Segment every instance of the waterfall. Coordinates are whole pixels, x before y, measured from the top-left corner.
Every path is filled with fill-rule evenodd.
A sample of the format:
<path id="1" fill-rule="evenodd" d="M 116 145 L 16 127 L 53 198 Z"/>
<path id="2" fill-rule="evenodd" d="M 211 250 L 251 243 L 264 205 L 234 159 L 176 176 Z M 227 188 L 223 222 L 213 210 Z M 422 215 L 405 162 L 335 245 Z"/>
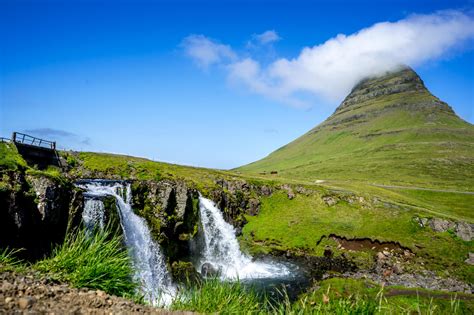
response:
<path id="1" fill-rule="evenodd" d="M 126 245 L 132 258 L 135 272 L 134 278 L 141 284 L 141 292 L 147 301 L 155 305 L 169 305 L 176 293 L 176 289 L 172 283 L 171 278 L 165 264 L 165 259 L 158 244 L 156 244 L 153 240 L 145 220 L 134 213 L 131 207 L 131 197 L 132 197 L 130 184 L 120 182 L 100 181 L 91 181 L 78 185 L 87 190 L 83 218 L 86 227 L 98 223 L 102 228 L 104 224 L 104 206 L 100 198 L 102 196 L 111 196 L 115 197 L 118 211 Z"/>
<path id="2" fill-rule="evenodd" d="M 95 228 L 98 227 L 103 230 L 105 224 L 104 205 L 102 201 L 94 198 L 88 198 L 86 197 L 84 205 L 84 209 L 82 215 L 82 220 L 84 224 L 87 231 L 90 232 Z"/>
<path id="3" fill-rule="evenodd" d="M 204 263 L 209 263 L 220 271 L 221 277 L 226 279 L 264 278 L 271 278 L 287 276 L 290 272 L 288 268 L 283 264 L 252 261 L 251 257 L 241 252 L 235 233 L 233 226 L 225 221 L 220 210 L 216 206 L 214 202 L 201 196 L 199 199 L 199 206 L 204 240 L 203 249 L 199 263 L 199 270 Z"/>

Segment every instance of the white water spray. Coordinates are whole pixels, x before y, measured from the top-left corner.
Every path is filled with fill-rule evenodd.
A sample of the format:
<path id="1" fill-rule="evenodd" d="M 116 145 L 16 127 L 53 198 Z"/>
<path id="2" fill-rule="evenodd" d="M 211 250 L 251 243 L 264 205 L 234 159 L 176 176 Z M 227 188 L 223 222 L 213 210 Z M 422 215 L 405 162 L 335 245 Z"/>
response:
<path id="1" fill-rule="evenodd" d="M 286 276 L 290 274 L 290 270 L 284 265 L 276 263 L 269 263 L 254 261 L 248 256 L 241 252 L 235 233 L 233 226 L 226 222 L 223 217 L 221 212 L 212 201 L 203 197 L 199 197 L 199 201 L 200 213 L 204 237 L 204 248 L 200 262 L 199 269 L 205 263 L 209 263 L 220 270 L 222 278 L 227 279 L 266 278 L 276 278 Z"/>
<path id="2" fill-rule="evenodd" d="M 104 205 L 102 201 L 97 199 L 91 198 L 86 198 L 85 200 L 83 213 L 82 214 L 82 219 L 84 224 L 87 231 L 90 232 L 95 228 L 103 229 L 105 222 Z"/>
<path id="3" fill-rule="evenodd" d="M 120 221 L 125 238 L 125 242 L 133 261 L 135 273 L 135 278 L 141 285 L 141 291 L 147 301 L 155 305 L 169 305 L 176 293 L 176 289 L 166 268 L 165 260 L 160 248 L 153 240 L 145 220 L 134 213 L 131 207 L 131 191 L 130 184 L 126 184 L 115 182 L 101 182 L 95 181 L 80 185 L 79 186 L 87 190 L 87 194 L 94 199 L 86 199 L 83 217 L 85 225 L 97 222 L 95 218 L 100 218 L 103 228 L 104 207 L 102 203 L 98 197 L 108 195 L 116 198 L 118 211 L 120 216 Z"/>

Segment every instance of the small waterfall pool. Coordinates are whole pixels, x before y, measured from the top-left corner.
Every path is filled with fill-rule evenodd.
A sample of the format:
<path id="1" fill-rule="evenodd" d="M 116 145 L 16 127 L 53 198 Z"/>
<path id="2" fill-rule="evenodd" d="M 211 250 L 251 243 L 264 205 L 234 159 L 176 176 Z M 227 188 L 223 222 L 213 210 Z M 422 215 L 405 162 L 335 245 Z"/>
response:
<path id="1" fill-rule="evenodd" d="M 201 196 L 199 199 L 199 204 L 202 229 L 202 241 L 201 252 L 196 254 L 199 258 L 197 266 L 199 272 L 204 264 L 210 264 L 217 270 L 221 279 L 225 281 L 234 280 L 238 280 L 242 283 L 253 287 L 268 294 L 275 299 L 281 299 L 279 291 L 284 287 L 290 298 L 294 298 L 301 290 L 309 285 L 307 278 L 301 268 L 285 261 L 272 258 L 259 259 L 255 260 L 251 257 L 241 252 L 234 227 L 224 220 L 221 210 L 217 208 L 214 202 Z"/>
<path id="2" fill-rule="evenodd" d="M 196 254 L 201 256 L 199 263 L 198 270 L 200 270 L 204 264 L 210 264 L 218 270 L 222 279 L 254 279 L 263 278 L 286 277 L 291 273 L 290 268 L 284 264 L 275 262 L 253 261 L 251 257 L 241 252 L 234 227 L 224 220 L 221 210 L 217 208 L 214 202 L 201 196 L 199 199 L 199 205 L 203 234 L 204 244 L 202 252 Z"/>
<path id="3" fill-rule="evenodd" d="M 268 259 L 254 260 L 249 256 L 241 252 L 239 244 L 233 226 L 224 220 L 221 210 L 217 208 L 214 202 L 201 196 L 199 200 L 199 206 L 201 225 L 200 241 L 196 251 L 192 253 L 195 258 L 195 266 L 199 273 L 204 265 L 212 266 L 222 281 L 233 281 L 237 280 L 267 294 L 276 299 L 280 299 L 278 291 L 284 286 L 290 298 L 308 285 L 306 278 L 298 267 L 287 262 Z M 130 183 L 121 181 L 99 180 L 84 180 L 75 184 L 85 190 L 85 200 L 82 218 L 85 228 L 91 232 L 96 228 L 104 228 L 106 215 L 102 199 L 107 196 L 113 196 L 115 200 L 126 245 L 133 262 L 136 280 L 141 284 L 141 292 L 149 303 L 158 306 L 165 306 L 170 304 L 177 293 L 177 287 L 173 282 L 166 264 L 166 260 L 158 243 L 153 240 L 145 219 L 135 214 L 131 204 L 132 196 Z"/>

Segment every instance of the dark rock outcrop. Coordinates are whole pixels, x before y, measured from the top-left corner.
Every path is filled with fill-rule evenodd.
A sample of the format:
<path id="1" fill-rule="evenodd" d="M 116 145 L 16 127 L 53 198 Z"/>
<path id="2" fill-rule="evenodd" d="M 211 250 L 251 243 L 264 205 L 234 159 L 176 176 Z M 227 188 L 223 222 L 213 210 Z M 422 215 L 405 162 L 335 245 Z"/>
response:
<path id="1" fill-rule="evenodd" d="M 21 253 L 25 258 L 34 259 L 39 258 L 49 252 L 53 245 L 62 241 L 66 233 L 71 206 L 75 212 L 82 208 L 82 200 L 79 192 L 74 192 L 73 186 L 68 182 L 50 178 L 43 175 L 26 175 L 20 171 L 4 174 L 2 180 L 3 187 L 0 191 L 0 247 L 22 248 L 26 249 Z"/>
<path id="2" fill-rule="evenodd" d="M 185 182 L 180 181 L 162 180 L 160 181 L 137 181 L 132 184 L 133 204 L 133 208 L 138 214 L 146 219 L 148 224 L 155 239 L 159 241 L 170 261 L 175 261 L 188 258 L 190 250 L 190 240 L 198 233 L 199 216 L 198 199 L 199 195 L 198 191 L 187 186 Z"/>

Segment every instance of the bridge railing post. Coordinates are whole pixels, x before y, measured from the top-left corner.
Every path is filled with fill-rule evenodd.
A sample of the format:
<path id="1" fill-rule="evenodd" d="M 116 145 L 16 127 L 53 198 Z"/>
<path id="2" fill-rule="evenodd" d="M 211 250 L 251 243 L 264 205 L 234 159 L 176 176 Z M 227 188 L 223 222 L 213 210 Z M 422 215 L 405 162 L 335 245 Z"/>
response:
<path id="1" fill-rule="evenodd" d="M 12 137 L 12 142 L 15 142 L 16 141 L 16 137 L 17 133 L 15 132 L 13 132 Z"/>

